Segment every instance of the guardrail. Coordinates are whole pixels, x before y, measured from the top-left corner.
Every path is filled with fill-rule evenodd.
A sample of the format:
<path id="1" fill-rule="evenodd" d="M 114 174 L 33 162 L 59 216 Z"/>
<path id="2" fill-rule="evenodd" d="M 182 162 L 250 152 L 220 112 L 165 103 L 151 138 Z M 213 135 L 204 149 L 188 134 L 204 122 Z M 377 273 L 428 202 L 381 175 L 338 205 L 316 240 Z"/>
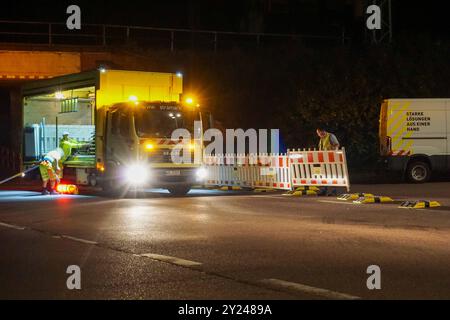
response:
<path id="1" fill-rule="evenodd" d="M 64 23 L 19 21 L 0 20 L 0 43 L 46 45 L 50 46 L 57 45 L 78 45 L 109 46 L 134 44 L 142 46 L 159 47 L 173 51 L 186 48 L 199 47 L 216 51 L 225 47 L 240 45 L 254 47 L 267 46 L 296 41 L 304 41 L 321 43 L 326 42 L 345 44 L 351 39 L 345 35 L 344 29 L 334 36 L 298 34 L 234 32 L 208 30 L 196 30 L 177 28 L 166 28 L 100 24 L 82 24 L 81 30 L 69 30 Z"/>

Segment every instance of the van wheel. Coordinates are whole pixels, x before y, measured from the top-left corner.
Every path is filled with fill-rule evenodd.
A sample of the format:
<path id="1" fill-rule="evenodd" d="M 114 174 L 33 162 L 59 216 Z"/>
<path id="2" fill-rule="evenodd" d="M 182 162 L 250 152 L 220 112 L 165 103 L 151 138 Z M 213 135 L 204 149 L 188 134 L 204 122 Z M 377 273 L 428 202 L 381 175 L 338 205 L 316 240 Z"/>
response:
<path id="1" fill-rule="evenodd" d="M 189 186 L 180 186 L 172 187 L 168 188 L 168 189 L 171 194 L 172 195 L 177 196 L 181 196 L 185 195 L 190 191 L 191 187 L 191 186 L 187 185 Z"/>
<path id="2" fill-rule="evenodd" d="M 429 165 L 425 162 L 419 161 L 415 161 L 408 165 L 406 175 L 407 173 L 407 178 L 410 182 L 415 183 L 422 183 L 426 182 L 430 179 L 431 175 L 431 169 Z"/>

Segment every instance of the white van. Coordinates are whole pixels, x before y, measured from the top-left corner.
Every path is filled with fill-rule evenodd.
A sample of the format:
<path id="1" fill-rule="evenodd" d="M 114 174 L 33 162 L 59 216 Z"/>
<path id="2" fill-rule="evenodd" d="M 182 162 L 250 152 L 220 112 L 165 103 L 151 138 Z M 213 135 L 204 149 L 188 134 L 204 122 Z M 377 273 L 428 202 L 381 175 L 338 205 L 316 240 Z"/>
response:
<path id="1" fill-rule="evenodd" d="M 418 183 L 425 182 L 430 179 L 432 172 L 443 174 L 450 172 L 450 99 L 389 99 L 383 101 L 381 108 L 379 133 L 380 145 L 380 152 L 389 171 L 394 171 L 400 173 L 411 182 Z"/>

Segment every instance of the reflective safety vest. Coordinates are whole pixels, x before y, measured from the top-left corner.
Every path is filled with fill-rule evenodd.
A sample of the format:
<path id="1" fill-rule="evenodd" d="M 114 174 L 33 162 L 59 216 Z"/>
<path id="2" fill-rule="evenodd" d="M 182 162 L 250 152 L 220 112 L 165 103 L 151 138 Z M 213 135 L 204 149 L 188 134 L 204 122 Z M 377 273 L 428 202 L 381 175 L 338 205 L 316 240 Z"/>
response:
<path id="1" fill-rule="evenodd" d="M 332 150 L 333 148 L 332 143 L 331 145 L 330 137 L 331 137 L 330 133 L 326 133 L 325 137 L 321 138 L 320 137 L 319 146 L 319 150 Z"/>
<path id="2" fill-rule="evenodd" d="M 59 146 L 64 152 L 64 154 L 61 160 L 62 160 L 62 162 L 66 161 L 71 155 L 73 147 L 74 148 L 80 148 L 87 144 L 84 142 L 79 142 L 74 139 L 70 139 L 66 140 L 62 139 L 61 138 Z"/>

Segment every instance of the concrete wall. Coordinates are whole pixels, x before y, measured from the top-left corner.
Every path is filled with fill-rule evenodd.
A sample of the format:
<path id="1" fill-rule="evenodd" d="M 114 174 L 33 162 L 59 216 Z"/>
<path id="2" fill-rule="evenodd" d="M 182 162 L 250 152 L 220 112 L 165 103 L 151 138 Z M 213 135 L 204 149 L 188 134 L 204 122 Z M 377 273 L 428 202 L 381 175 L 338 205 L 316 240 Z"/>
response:
<path id="1" fill-rule="evenodd" d="M 66 74 L 81 72 L 81 53 L 75 52 L 62 52 L 40 51 L 26 51 L 0 50 L 0 79 L 40 79 L 52 77 Z"/>

